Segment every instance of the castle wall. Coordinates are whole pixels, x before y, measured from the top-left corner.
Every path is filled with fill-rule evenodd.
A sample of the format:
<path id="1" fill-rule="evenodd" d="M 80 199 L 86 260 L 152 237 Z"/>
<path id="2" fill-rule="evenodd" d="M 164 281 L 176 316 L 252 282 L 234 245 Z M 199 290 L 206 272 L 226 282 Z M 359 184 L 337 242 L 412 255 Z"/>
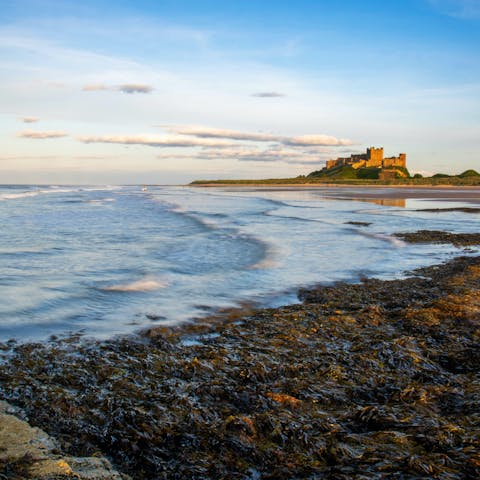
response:
<path id="1" fill-rule="evenodd" d="M 350 156 L 351 160 L 356 161 L 363 160 L 367 160 L 368 158 L 367 154 L 354 154 Z"/>
<path id="2" fill-rule="evenodd" d="M 364 160 L 357 160 L 359 161 L 354 161 L 351 165 L 354 169 L 358 169 L 363 167 L 365 166 L 367 162 Z"/>
<path id="3" fill-rule="evenodd" d="M 327 169 L 334 168 L 334 167 L 347 164 L 347 161 L 350 159 L 342 158 L 337 158 L 339 159 L 332 160 L 328 160 L 326 163 L 326 167 Z"/>
<path id="4" fill-rule="evenodd" d="M 347 158 L 338 158 L 334 160 L 328 160 L 326 163 L 326 168 L 328 169 L 343 165 L 350 165 L 356 169 L 364 167 L 389 168 L 390 167 L 402 167 L 406 168 L 406 153 L 400 153 L 398 157 L 392 157 L 384 158 L 384 149 L 372 147 L 367 149 L 366 154 L 354 154 Z"/>
<path id="5" fill-rule="evenodd" d="M 398 164 L 399 159 L 395 157 L 390 157 L 385 159 L 384 158 L 383 167 L 385 167 L 386 168 L 394 166 Z"/>
<path id="6" fill-rule="evenodd" d="M 327 160 L 326 164 L 326 168 L 329 169 L 330 169 L 336 166 L 336 160 Z"/>
<path id="7" fill-rule="evenodd" d="M 391 167 L 395 166 L 400 167 L 406 167 L 406 154 L 400 154 L 399 157 L 389 157 L 384 159 L 383 163 L 383 167 Z"/>
<path id="8" fill-rule="evenodd" d="M 373 158 L 375 159 L 370 159 L 366 161 L 366 167 L 382 167 L 382 162 L 383 160 L 379 158 Z"/>

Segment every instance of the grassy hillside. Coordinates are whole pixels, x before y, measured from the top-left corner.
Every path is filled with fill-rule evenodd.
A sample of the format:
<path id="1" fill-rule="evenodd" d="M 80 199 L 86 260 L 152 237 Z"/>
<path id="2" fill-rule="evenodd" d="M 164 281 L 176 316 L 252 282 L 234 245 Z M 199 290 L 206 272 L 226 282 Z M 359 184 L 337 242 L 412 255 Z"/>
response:
<path id="1" fill-rule="evenodd" d="M 461 178 L 467 178 L 480 177 L 480 173 L 472 169 L 465 171 L 459 175 L 457 175 Z"/>
<path id="2" fill-rule="evenodd" d="M 381 168 L 372 167 L 355 169 L 349 165 L 344 165 L 328 169 L 326 168 L 313 172 L 308 175 L 309 178 L 314 178 L 343 179 L 377 180 L 380 178 Z M 397 178 L 409 178 L 410 175 L 407 169 L 402 167 L 395 167 L 388 170 L 396 170 L 397 174 Z"/>
<path id="3" fill-rule="evenodd" d="M 270 185 L 281 184 L 286 185 L 331 184 L 364 185 L 437 185 L 468 186 L 480 186 L 480 174 L 474 170 L 467 170 L 458 175 L 437 174 L 430 177 L 424 177 L 418 174 L 410 177 L 408 170 L 397 166 L 398 173 L 397 178 L 379 180 L 380 168 L 364 168 L 356 170 L 349 166 L 341 166 L 330 169 L 324 169 L 313 172 L 306 176 L 302 175 L 294 178 L 284 178 L 232 180 L 198 180 L 191 183 L 191 185 Z"/>

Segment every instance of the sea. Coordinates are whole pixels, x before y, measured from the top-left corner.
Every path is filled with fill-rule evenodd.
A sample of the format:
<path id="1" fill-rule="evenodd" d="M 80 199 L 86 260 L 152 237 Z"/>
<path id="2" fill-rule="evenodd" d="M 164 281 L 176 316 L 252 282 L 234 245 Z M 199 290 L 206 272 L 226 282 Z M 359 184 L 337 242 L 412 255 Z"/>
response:
<path id="1" fill-rule="evenodd" d="M 455 211 L 423 211 L 429 208 L 459 207 L 470 203 L 430 198 L 390 199 L 374 198 L 355 198 L 355 191 L 342 190 L 342 195 L 331 195 L 332 188 L 203 188 L 172 186 L 150 186 L 146 191 L 140 186 L 41 186 L 9 185 L 0 187 L 0 341 L 41 341 L 74 335 L 103 338 L 134 333 L 155 326 L 195 321 L 241 306 L 270 307 L 298 303 L 298 288 L 343 281 L 360 282 L 365 276 L 386 279 L 403 277 L 415 268 L 442 262 L 459 254 L 459 249 L 450 245 L 410 245 L 392 235 L 396 232 L 409 232 L 424 229 L 458 232 L 478 232 L 479 223 L 474 214 Z"/>

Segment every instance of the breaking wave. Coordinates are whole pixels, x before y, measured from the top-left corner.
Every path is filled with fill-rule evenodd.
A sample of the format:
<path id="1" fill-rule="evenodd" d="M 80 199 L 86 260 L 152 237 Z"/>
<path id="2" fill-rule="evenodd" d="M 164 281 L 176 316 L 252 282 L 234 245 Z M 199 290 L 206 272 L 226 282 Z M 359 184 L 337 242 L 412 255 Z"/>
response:
<path id="1" fill-rule="evenodd" d="M 125 292 L 148 291 L 152 291 L 164 288 L 168 285 L 166 282 L 162 282 L 152 279 L 144 279 L 136 281 L 130 283 L 120 284 L 103 287 L 102 290 L 108 291 Z"/>
<path id="2" fill-rule="evenodd" d="M 18 192 L 19 193 L 4 193 L 0 194 L 0 200 L 12 200 L 30 197 L 34 197 L 39 195 L 48 194 L 56 194 L 78 192 L 103 191 L 112 191 L 121 189 L 122 187 L 109 186 L 103 187 L 92 187 L 62 188 L 54 186 L 47 189 L 41 189 Z"/>
<path id="3" fill-rule="evenodd" d="M 396 247 L 400 247 L 401 248 L 406 246 L 408 244 L 402 240 L 398 238 L 391 235 L 386 234 L 374 233 L 370 233 L 362 231 L 357 232 L 367 237 L 368 237 L 380 240 L 385 242 L 389 242 L 391 244 Z"/>

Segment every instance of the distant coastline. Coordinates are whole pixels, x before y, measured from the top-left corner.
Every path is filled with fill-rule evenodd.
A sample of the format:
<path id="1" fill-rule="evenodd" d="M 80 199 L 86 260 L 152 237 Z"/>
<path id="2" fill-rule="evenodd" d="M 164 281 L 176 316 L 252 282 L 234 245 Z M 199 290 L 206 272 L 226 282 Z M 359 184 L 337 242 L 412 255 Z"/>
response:
<path id="1" fill-rule="evenodd" d="M 189 186 L 213 187 L 217 186 L 274 186 L 279 187 L 283 186 L 312 187 L 347 187 L 352 186 L 357 187 L 361 186 L 370 187 L 418 187 L 422 188 L 437 187 L 480 187 L 480 177 L 473 177 L 461 178 L 457 176 L 445 178 L 434 178 L 430 177 L 424 178 L 409 178 L 385 180 L 348 180 L 344 179 L 338 180 L 333 179 L 323 180 L 317 179 L 313 180 L 306 177 L 301 177 L 281 179 L 256 179 L 234 180 L 230 179 L 224 180 L 196 180 L 190 183 Z"/>
<path id="2" fill-rule="evenodd" d="M 404 153 L 398 158 L 383 159 L 383 149 L 377 149 L 380 153 L 377 160 L 370 160 L 372 149 L 368 149 L 366 155 L 360 155 L 347 159 L 342 158 L 328 162 L 326 167 L 318 171 L 314 171 L 307 175 L 301 175 L 291 178 L 249 179 L 228 179 L 206 180 L 195 180 L 189 184 L 194 186 L 235 185 L 273 185 L 277 186 L 284 185 L 328 186 L 333 185 L 356 186 L 453 186 L 480 186 L 480 174 L 476 170 L 470 169 L 456 175 L 451 175 L 440 173 L 435 174 L 429 177 L 425 177 L 418 173 L 411 176 L 405 166 L 395 165 L 389 168 L 370 166 L 369 162 L 402 161 L 402 165 L 406 165 L 406 157 Z M 364 158 L 368 160 L 360 160 L 355 157 Z M 355 160 L 356 164 L 350 164 Z"/>

